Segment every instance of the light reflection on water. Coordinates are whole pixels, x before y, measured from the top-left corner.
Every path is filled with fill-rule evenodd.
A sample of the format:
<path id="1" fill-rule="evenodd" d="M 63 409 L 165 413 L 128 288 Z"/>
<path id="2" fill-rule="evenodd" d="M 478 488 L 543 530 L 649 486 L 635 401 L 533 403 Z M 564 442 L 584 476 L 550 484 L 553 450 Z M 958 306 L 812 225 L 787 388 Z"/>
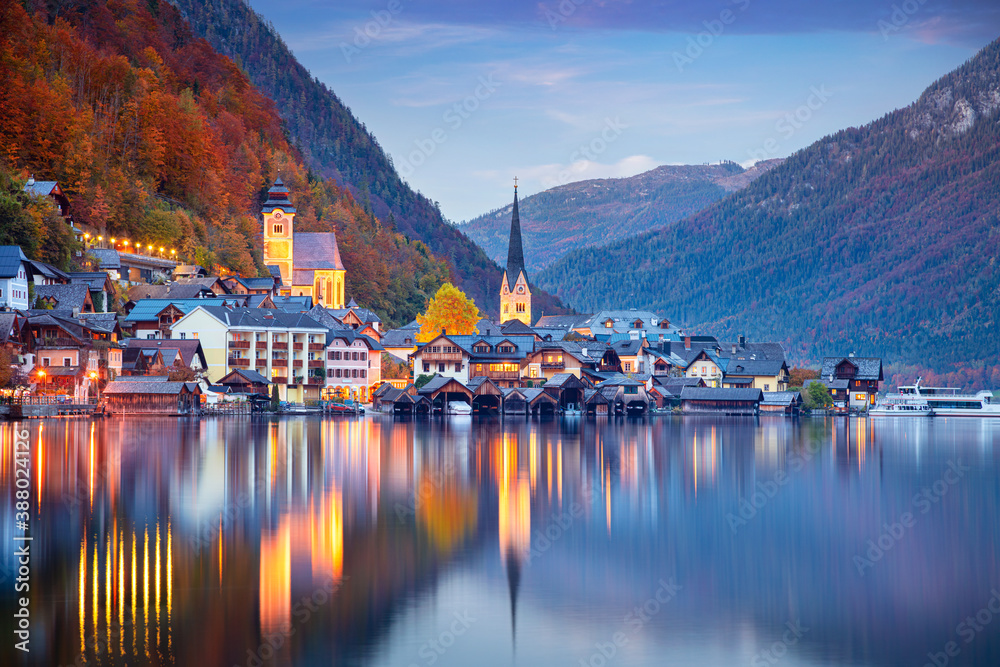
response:
<path id="1" fill-rule="evenodd" d="M 728 420 L 665 418 L 651 420 L 475 421 L 468 417 L 416 422 L 370 417 L 362 419 L 34 421 L 0 426 L 3 546 L 3 605 L 13 607 L 13 429 L 28 428 L 32 443 L 32 664 L 118 664 L 237 665 L 277 664 L 436 665 L 681 665 L 786 664 L 921 665 L 956 640 L 961 664 L 1000 665 L 1000 618 L 968 637 L 958 624 L 986 606 L 1000 585 L 1000 423 L 983 420 Z M 909 512 L 913 527 L 896 528 Z"/>

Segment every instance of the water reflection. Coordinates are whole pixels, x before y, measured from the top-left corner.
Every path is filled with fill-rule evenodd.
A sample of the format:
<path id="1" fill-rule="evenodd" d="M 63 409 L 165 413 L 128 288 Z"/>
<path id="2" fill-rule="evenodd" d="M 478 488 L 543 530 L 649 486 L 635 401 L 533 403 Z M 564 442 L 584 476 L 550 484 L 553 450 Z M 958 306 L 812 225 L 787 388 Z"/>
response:
<path id="1" fill-rule="evenodd" d="M 972 420 L 723 420 L 666 418 L 658 420 L 475 421 L 467 417 L 416 423 L 375 417 L 360 420 L 40 421 L 0 426 L 0 481 L 13 490 L 13 430 L 26 427 L 32 434 L 32 662 L 39 664 L 356 664 L 360 665 L 591 664 L 614 647 L 614 664 L 749 664 L 782 636 L 786 623 L 799 621 L 810 630 L 783 658 L 784 664 L 917 664 L 955 638 L 955 625 L 984 606 L 999 583 L 1000 423 Z M 907 510 L 916 524 L 860 574 L 853 559 Z M 960 648 L 964 664 L 996 664 L 1000 655 L 1000 618 Z M 957 461 L 967 470 L 924 514 L 913 500 Z M 13 562 L 13 491 L 0 512 L 4 563 Z M 651 613 L 640 613 L 663 583 L 676 581 L 681 592 Z M 4 586 L 2 600 L 12 604 L 12 587 Z"/>

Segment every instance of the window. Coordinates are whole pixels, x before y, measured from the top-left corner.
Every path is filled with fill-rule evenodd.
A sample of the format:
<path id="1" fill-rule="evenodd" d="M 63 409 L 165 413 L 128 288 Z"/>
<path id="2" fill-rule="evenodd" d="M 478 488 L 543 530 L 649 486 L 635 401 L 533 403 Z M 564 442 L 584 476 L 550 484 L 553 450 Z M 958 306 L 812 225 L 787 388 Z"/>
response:
<path id="1" fill-rule="evenodd" d="M 438 366 L 438 372 L 442 372 L 441 373 L 445 372 L 445 364 L 443 363 L 439 363 Z"/>
<path id="2" fill-rule="evenodd" d="M 625 362 L 624 365 L 624 369 L 626 372 L 630 372 L 631 370 L 631 362 Z"/>
<path id="3" fill-rule="evenodd" d="M 342 370 L 338 368 L 339 369 L 335 369 L 335 377 L 339 378 L 342 377 Z"/>
<path id="4" fill-rule="evenodd" d="M 855 395 L 855 400 L 858 401 L 864 401 L 867 399 L 867 395 L 862 393 L 860 393 Z"/>
<path id="5" fill-rule="evenodd" d="M 353 359 L 354 361 L 358 361 L 360 358 L 360 356 L 358 352 L 354 352 L 353 355 Z"/>
<path id="6" fill-rule="evenodd" d="M 455 372 L 459 374 L 462 370 L 462 364 L 463 363 L 459 362 L 455 364 Z"/>
<path id="7" fill-rule="evenodd" d="M 605 323 L 605 328 L 609 328 L 609 329 L 613 327 L 613 321 L 609 319 Z"/>
<path id="8" fill-rule="evenodd" d="M 147 335 L 147 339 L 155 339 L 155 337 L 156 337 L 154 333 L 148 333 Z"/>
<path id="9" fill-rule="evenodd" d="M 538 378 L 539 376 L 539 369 L 535 367 L 530 367 L 529 372 L 529 377 L 534 378 Z"/>
<path id="10" fill-rule="evenodd" d="M 341 353 L 340 351 L 336 351 L 332 354 L 334 354 L 334 358 L 337 360 L 341 360 Z"/>
<path id="11" fill-rule="evenodd" d="M 359 375 L 361 378 L 365 378 L 366 376 L 366 370 L 364 369 L 362 369 L 359 371 Z"/>
<path id="12" fill-rule="evenodd" d="M 181 332 L 180 334 L 180 338 L 181 340 L 185 340 L 186 338 L 186 332 Z"/>
<path id="13" fill-rule="evenodd" d="M 273 224 L 273 234 L 283 234 L 283 224 L 278 223 L 274 223 L 276 224 Z"/>
<path id="14" fill-rule="evenodd" d="M 45 368 L 50 366 L 50 358 L 46 357 L 42 359 L 42 364 Z"/>
<path id="15" fill-rule="evenodd" d="M 516 306 L 516 311 L 519 313 L 524 313 L 525 311 L 525 304 L 521 303 L 517 303 Z"/>
<path id="16" fill-rule="evenodd" d="M 327 354 L 328 360 L 333 361 L 334 359 L 335 352 L 331 351 Z"/>
<path id="17" fill-rule="evenodd" d="M 423 370 L 425 373 L 430 372 L 430 364 L 426 362 L 424 362 L 423 365 Z"/>
<path id="18" fill-rule="evenodd" d="M 334 372 L 333 369 L 327 369 L 326 376 L 329 378 L 334 376 Z"/>
<path id="19" fill-rule="evenodd" d="M 352 369 L 352 376 L 353 378 L 357 378 L 358 376 L 358 369 Z"/>
<path id="20" fill-rule="evenodd" d="M 67 367 L 72 365 L 72 359 L 69 357 L 64 357 L 63 360 L 63 366 Z"/>
<path id="21" fill-rule="evenodd" d="M 764 386 L 764 390 L 765 392 L 770 391 L 769 384 L 765 384 Z"/>
<path id="22" fill-rule="evenodd" d="M 193 332 L 193 334 L 192 334 L 194 339 L 198 339 L 199 337 L 199 336 L 198 332 Z"/>

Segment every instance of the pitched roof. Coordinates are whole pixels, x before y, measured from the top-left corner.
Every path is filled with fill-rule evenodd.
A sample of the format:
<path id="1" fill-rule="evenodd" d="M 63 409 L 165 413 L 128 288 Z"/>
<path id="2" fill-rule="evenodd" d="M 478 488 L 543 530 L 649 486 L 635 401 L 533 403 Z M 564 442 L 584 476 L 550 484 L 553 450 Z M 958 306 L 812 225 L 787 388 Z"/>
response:
<path id="1" fill-rule="evenodd" d="M 350 330 L 343 322 L 334 315 L 333 311 L 317 304 L 307 311 L 307 314 L 318 323 L 327 328 L 337 330 L 341 329 Z"/>
<path id="2" fill-rule="evenodd" d="M 229 384 L 240 384 L 244 383 L 259 384 L 272 384 L 269 380 L 259 373 L 253 370 L 243 369 L 235 369 L 217 382 L 220 385 Z"/>
<path id="3" fill-rule="evenodd" d="M 507 262 L 505 270 L 509 290 L 513 290 L 520 274 L 524 274 L 527 281 L 527 275 L 524 265 L 522 240 L 519 216 L 517 191 L 515 185 L 514 201 L 513 206 L 509 240 Z"/>
<path id="4" fill-rule="evenodd" d="M 362 323 L 380 323 L 381 321 L 379 317 L 372 311 L 368 309 L 359 307 L 356 304 L 355 306 L 342 309 L 330 309 L 335 316 L 342 319 L 350 312 L 352 312 L 360 319 Z"/>
<path id="5" fill-rule="evenodd" d="M 167 350 L 174 350 L 180 355 L 184 364 L 190 367 L 196 355 L 200 361 L 202 368 L 207 368 L 208 365 L 200 341 L 196 339 L 189 340 L 185 339 L 143 339 L 131 338 L 124 341 L 126 349 L 157 349 L 163 351 L 165 363 L 173 363 L 173 355 L 167 360 Z"/>
<path id="6" fill-rule="evenodd" d="M 536 328 L 555 328 L 568 330 L 577 326 L 578 324 L 587 322 L 593 315 L 547 315 L 539 318 L 535 325 Z"/>
<path id="7" fill-rule="evenodd" d="M 102 291 L 110 281 L 110 279 L 106 272 L 101 271 L 95 272 L 74 272 L 67 274 L 60 271 L 65 276 L 73 283 L 87 284 L 92 291 Z"/>
<path id="8" fill-rule="evenodd" d="M 417 347 L 416 330 L 404 328 L 388 330 L 382 334 L 382 345 L 387 348 L 392 348 Z"/>
<path id="9" fill-rule="evenodd" d="M 16 276 L 21 266 L 22 262 L 29 262 L 20 246 L 0 246 L 0 278 L 10 278 Z"/>
<path id="10" fill-rule="evenodd" d="M 763 392 L 762 405 L 773 405 L 788 406 L 801 401 L 801 396 L 799 392 Z"/>
<path id="11" fill-rule="evenodd" d="M 763 393 L 761 389 L 753 388 L 714 388 L 684 387 L 681 392 L 681 400 L 712 400 L 735 401 L 761 401 Z"/>
<path id="12" fill-rule="evenodd" d="M 49 279 L 58 280 L 64 282 L 71 282 L 73 276 L 47 263 L 36 260 L 29 260 L 29 268 L 33 273 L 41 275 Z M 99 273 L 105 278 L 107 278 L 106 273 Z M 79 274 L 82 275 L 90 275 L 88 274 Z"/>
<path id="13" fill-rule="evenodd" d="M 461 382 L 454 378 L 446 376 L 435 374 L 434 377 L 418 390 L 418 394 L 428 394 L 433 393 L 452 381 L 462 384 Z"/>
<path id="14" fill-rule="evenodd" d="M 22 190 L 28 194 L 34 196 L 49 196 L 58 185 L 57 181 L 36 181 L 30 178 Z"/>
<path id="15" fill-rule="evenodd" d="M 111 249 L 89 249 L 88 254 L 95 259 L 102 270 L 121 270 L 121 259 L 118 251 Z"/>
<path id="16" fill-rule="evenodd" d="M 235 279 L 242 284 L 248 289 L 273 289 L 274 285 L 274 277 L 261 277 L 245 278 L 237 276 Z"/>
<path id="17" fill-rule="evenodd" d="M 278 309 L 248 308 L 230 308 L 218 306 L 199 305 L 204 311 L 221 321 L 227 323 L 229 327 L 244 328 L 293 328 L 316 329 L 321 330 L 325 334 L 327 329 L 308 316 L 304 313 L 291 313 Z"/>
<path id="18" fill-rule="evenodd" d="M 530 327 L 519 320 L 515 319 L 505 322 L 500 328 L 504 335 L 536 335 L 535 331 Z"/>
<path id="19" fill-rule="evenodd" d="M 125 322 L 135 322 L 156 321 L 160 312 L 169 305 L 173 305 L 185 314 L 199 306 L 220 306 L 224 304 L 236 306 L 241 306 L 245 301 L 245 295 L 230 296 L 213 298 L 193 299 L 141 299 L 137 301 L 132 309 L 124 319 Z"/>
<path id="20" fill-rule="evenodd" d="M 134 302 L 144 298 L 165 299 L 192 299 L 202 297 L 211 298 L 215 296 L 210 287 L 199 283 L 189 282 L 173 282 L 162 285 L 142 284 L 130 287 L 128 291 L 128 298 Z"/>
<path id="21" fill-rule="evenodd" d="M 41 285 L 35 287 L 35 294 L 37 299 L 55 299 L 57 303 L 53 309 L 56 313 L 69 314 L 74 308 L 82 310 L 89 295 L 89 285 L 77 283 L 78 284 Z"/>
<path id="22" fill-rule="evenodd" d="M 163 375 L 161 376 L 121 376 L 116 379 L 116 381 L 125 382 L 168 382 L 168 375 Z"/>
<path id="23" fill-rule="evenodd" d="M 185 389 L 188 383 L 180 382 L 149 381 L 145 378 L 141 378 L 140 381 L 128 381 L 116 380 L 109 383 L 104 390 L 103 394 L 163 394 L 174 395 L 182 393 Z"/>
<path id="24" fill-rule="evenodd" d="M 336 339 L 344 340 L 348 345 L 352 344 L 355 340 L 360 340 L 366 344 L 370 350 L 384 350 L 383 346 L 377 341 L 366 335 L 358 333 L 351 329 L 331 329 L 327 331 L 326 340 L 326 344 L 329 345 Z"/>
<path id="25" fill-rule="evenodd" d="M 881 358 L 849 357 L 824 357 L 821 373 L 822 378 L 827 379 L 832 376 L 836 377 L 836 368 L 845 360 L 855 365 L 858 369 L 853 379 L 860 380 L 883 380 L 883 375 L 882 362 Z"/>
<path id="26" fill-rule="evenodd" d="M 182 264 L 175 267 L 173 272 L 175 276 L 207 276 L 207 270 L 198 265 L 184 265 Z"/>
<path id="27" fill-rule="evenodd" d="M 482 335 L 500 335 L 502 332 L 501 327 L 487 319 L 481 319 L 476 325 L 476 331 Z"/>
<path id="28" fill-rule="evenodd" d="M 272 297 L 272 301 L 277 309 L 292 313 L 303 312 L 309 311 L 313 307 L 311 297 L 307 296 L 280 296 L 276 297 Z"/>
<path id="29" fill-rule="evenodd" d="M 317 233 L 295 232 L 293 236 L 294 258 L 294 265 L 296 272 L 301 269 L 344 270 L 335 233 Z"/>
<path id="30" fill-rule="evenodd" d="M 726 377 L 733 376 L 777 376 L 785 365 L 784 359 L 744 359 L 730 358 L 726 367 L 725 374 Z"/>
<path id="31" fill-rule="evenodd" d="M 15 327 L 17 323 L 17 314 L 12 312 L 0 312 L 0 343 L 5 343 L 11 340 L 16 334 Z"/>

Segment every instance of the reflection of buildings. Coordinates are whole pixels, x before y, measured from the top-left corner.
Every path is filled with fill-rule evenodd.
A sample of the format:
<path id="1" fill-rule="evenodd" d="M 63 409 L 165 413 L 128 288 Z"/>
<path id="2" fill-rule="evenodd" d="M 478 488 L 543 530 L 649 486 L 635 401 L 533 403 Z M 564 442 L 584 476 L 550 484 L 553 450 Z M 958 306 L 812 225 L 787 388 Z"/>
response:
<path id="1" fill-rule="evenodd" d="M 511 603 L 512 639 L 516 640 L 516 605 L 522 565 L 529 552 L 531 544 L 531 486 L 527 473 L 520 471 L 518 439 L 513 434 L 504 434 L 502 443 L 495 448 L 496 465 L 494 470 L 498 492 L 498 530 L 500 554 L 507 571 Z M 531 465 L 537 458 L 532 455 Z"/>

